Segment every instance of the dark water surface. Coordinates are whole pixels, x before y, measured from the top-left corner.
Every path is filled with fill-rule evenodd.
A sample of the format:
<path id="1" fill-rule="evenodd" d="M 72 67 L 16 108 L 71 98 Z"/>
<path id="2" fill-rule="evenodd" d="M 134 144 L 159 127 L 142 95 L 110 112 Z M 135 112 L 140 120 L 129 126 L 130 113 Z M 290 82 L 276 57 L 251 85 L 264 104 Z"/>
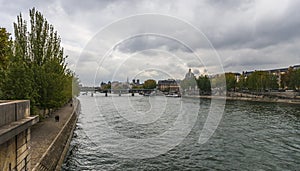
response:
<path id="1" fill-rule="evenodd" d="M 271 103 L 246 102 L 242 101 L 227 101 L 222 119 L 217 129 L 211 138 L 204 144 L 198 144 L 199 135 L 206 120 L 210 105 L 210 100 L 187 99 L 158 97 L 144 97 L 140 96 L 130 97 L 124 95 L 120 97 L 105 97 L 101 95 L 97 95 L 93 97 L 89 96 L 80 96 L 81 106 L 81 112 L 71 144 L 69 153 L 63 166 L 63 170 L 299 170 L 300 166 L 300 105 L 295 105 Z M 145 139 L 158 136 L 171 129 L 180 111 L 182 102 L 183 102 L 189 107 L 183 109 L 188 112 L 199 111 L 196 117 L 195 122 L 188 134 L 184 139 L 173 148 L 170 148 L 167 152 L 154 157 L 141 159 L 137 158 L 132 158 L 133 155 L 127 150 L 124 155 L 122 152 L 112 154 L 108 149 L 119 142 L 119 139 L 112 139 L 104 129 L 105 124 L 110 127 L 119 134 L 132 139 Z M 149 115 L 152 117 L 145 117 L 145 123 L 137 123 L 142 121 L 133 119 Z M 163 150 L 159 147 L 155 148 L 155 144 L 150 148 L 154 151 Z M 181 137 L 174 136 L 170 143 L 174 142 Z M 129 158 L 124 158 L 127 152 Z M 134 148 L 129 145 L 127 149 Z M 160 141 L 167 141 L 167 138 Z M 123 147 L 119 147 L 121 152 Z M 128 146 L 125 142 L 124 146 Z"/>

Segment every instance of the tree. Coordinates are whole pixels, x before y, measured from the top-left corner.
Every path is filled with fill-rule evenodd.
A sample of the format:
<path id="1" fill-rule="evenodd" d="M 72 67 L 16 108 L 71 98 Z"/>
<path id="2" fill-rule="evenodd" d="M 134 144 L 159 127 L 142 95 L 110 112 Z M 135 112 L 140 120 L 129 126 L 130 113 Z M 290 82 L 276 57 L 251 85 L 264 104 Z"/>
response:
<path id="1" fill-rule="evenodd" d="M 293 89 L 297 89 L 299 92 L 300 88 L 300 69 L 296 69 L 298 70 L 293 70 L 293 72 L 291 74 L 290 78 L 291 78 L 290 82 L 290 86 L 294 87 L 293 88 Z"/>
<path id="2" fill-rule="evenodd" d="M 271 89 L 275 90 L 273 89 L 278 89 L 279 88 L 278 79 L 277 81 L 277 76 L 274 75 L 270 73 L 267 75 L 267 87 L 266 85 L 267 89 L 271 90 Z"/>
<path id="3" fill-rule="evenodd" d="M 247 84 L 246 79 L 244 75 L 241 75 L 239 81 L 238 83 L 237 81 L 237 86 L 239 90 L 243 90 L 243 89 L 247 88 Z"/>
<path id="4" fill-rule="evenodd" d="M 68 75 L 66 72 L 66 66 L 65 61 L 66 57 L 64 57 L 63 53 L 63 49 L 60 45 L 61 40 L 56 31 L 54 31 L 54 27 L 48 23 L 41 13 L 37 11 L 34 8 L 30 10 L 30 23 L 31 29 L 27 36 L 28 38 L 28 55 L 31 60 L 31 68 L 35 74 L 34 79 L 35 85 L 38 89 L 39 97 L 39 107 L 43 108 L 43 109 L 60 107 L 66 101 L 65 97 L 62 93 L 65 87 L 64 83 L 67 82 Z M 73 83 L 69 82 L 71 85 Z"/>
<path id="5" fill-rule="evenodd" d="M 11 50 L 12 44 L 12 40 L 10 38 L 10 33 L 7 32 L 5 28 L 0 28 L 0 69 L 3 70 L 7 68 L 9 60 L 9 56 L 10 57 L 12 53 L 12 48 Z"/>
<path id="6" fill-rule="evenodd" d="M 257 92 L 262 90 L 262 79 L 263 71 L 255 71 L 255 72 L 248 76 L 247 81 L 247 86 L 249 89 L 250 90 L 256 90 Z"/>
<path id="7" fill-rule="evenodd" d="M 236 89 L 237 81 L 235 75 L 236 74 L 230 73 L 225 73 L 226 83 L 226 87 L 228 91 L 232 91 Z"/>
<path id="8" fill-rule="evenodd" d="M 31 104 L 31 111 L 33 112 L 35 108 L 34 107 L 36 103 L 36 99 L 38 96 L 34 83 L 34 77 L 33 72 L 30 67 L 30 60 L 28 56 L 28 40 L 26 35 L 27 33 L 27 26 L 26 21 L 23 20 L 21 14 L 17 18 L 17 23 L 14 23 L 15 33 L 14 35 L 15 39 L 12 45 L 12 50 L 11 54 L 9 58 L 9 65 L 7 66 L 5 83 L 4 81 L 3 86 L 3 98 L 8 99 L 26 99 L 30 100 Z"/>
<path id="9" fill-rule="evenodd" d="M 17 21 L 14 25 L 14 35 L 15 39 L 13 42 L 12 54 L 9 59 L 9 64 L 7 68 L 7 78 L 3 84 L 3 96 L 8 99 L 29 99 L 31 102 L 31 109 L 37 107 L 44 110 L 52 108 L 59 108 L 71 98 L 78 93 L 79 81 L 78 79 L 72 71 L 68 70 L 65 61 L 68 56 L 64 56 L 63 48 L 60 46 L 61 40 L 53 26 L 49 24 L 42 14 L 34 9 L 29 10 L 30 16 L 30 31 L 27 31 L 27 25 L 26 21 L 22 19 L 22 15 L 17 16 Z"/>
<path id="10" fill-rule="evenodd" d="M 111 84 L 107 84 L 103 83 L 101 86 L 101 89 L 104 91 L 109 91 L 111 88 Z"/>
<path id="11" fill-rule="evenodd" d="M 155 89 L 156 87 L 156 81 L 152 79 L 149 79 L 145 81 L 143 85 L 143 88 L 146 89 Z"/>
<path id="12" fill-rule="evenodd" d="M 247 79 L 247 85 L 248 89 L 252 90 L 261 91 L 269 90 L 274 89 L 278 89 L 277 77 L 274 75 L 268 72 L 264 71 L 254 71 Z"/>
<path id="13" fill-rule="evenodd" d="M 202 75 L 198 77 L 197 81 L 198 87 L 200 90 L 200 94 L 210 94 L 211 92 L 211 85 L 209 77 L 206 75 L 202 76 L 204 75 Z"/>
<path id="14" fill-rule="evenodd" d="M 292 76 L 294 71 L 292 67 L 289 67 L 287 72 L 283 74 L 281 74 L 281 81 L 280 85 L 281 83 L 281 88 L 286 89 L 284 88 L 293 89 L 294 85 L 293 87 Z"/>
<path id="15" fill-rule="evenodd" d="M 8 99 L 26 99 L 30 100 L 32 105 L 36 104 L 35 98 L 37 95 L 33 82 L 33 77 L 34 75 L 32 71 L 28 66 L 21 62 L 13 62 L 15 63 L 11 63 L 7 72 L 7 78 L 4 83 L 3 88 L 3 98 Z"/>
<path id="16" fill-rule="evenodd" d="M 12 53 L 12 41 L 10 38 L 10 33 L 7 32 L 5 28 L 0 28 L 0 98 L 3 98 L 3 86 L 6 79 L 7 70 L 9 63 L 9 58 L 11 57 Z"/>
<path id="17" fill-rule="evenodd" d="M 140 90 L 144 88 L 143 85 L 134 85 L 133 84 L 132 89 L 136 90 Z"/>

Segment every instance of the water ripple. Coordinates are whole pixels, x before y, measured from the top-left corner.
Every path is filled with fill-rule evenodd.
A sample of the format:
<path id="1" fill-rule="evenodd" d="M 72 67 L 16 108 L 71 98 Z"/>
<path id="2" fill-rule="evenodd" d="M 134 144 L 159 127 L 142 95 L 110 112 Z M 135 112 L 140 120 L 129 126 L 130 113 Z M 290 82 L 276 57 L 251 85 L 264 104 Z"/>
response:
<path id="1" fill-rule="evenodd" d="M 296 170 L 300 168 L 300 107 L 296 105 L 234 101 L 227 101 L 224 116 L 217 130 L 211 139 L 206 143 L 201 145 L 197 143 L 198 137 L 205 121 L 209 108 L 210 100 L 201 100 L 200 105 L 198 100 L 189 99 L 189 103 L 201 106 L 196 124 L 193 128 L 188 136 L 177 146 L 166 153 L 153 158 L 143 159 L 124 159 L 109 153 L 100 148 L 95 141 L 98 137 L 105 137 L 106 133 L 97 131 L 96 126 L 100 123 L 106 122 L 121 134 L 131 138 L 142 139 L 158 135 L 170 128 L 178 115 L 171 102 L 159 119 L 154 122 L 145 124 L 134 124 L 120 115 L 110 104 L 108 98 L 99 97 L 97 104 L 89 96 L 81 96 L 80 99 L 82 107 L 82 112 L 79 118 L 68 155 L 64 164 L 62 170 Z M 131 98 L 133 105 L 138 105 L 138 112 L 149 110 L 148 101 L 142 97 Z M 107 139 L 107 145 L 112 145 L 114 141 Z M 105 116 L 104 120 L 97 112 L 101 111 Z M 124 108 L 123 112 L 130 112 L 131 110 Z M 96 113 L 95 117 L 90 117 L 92 113 Z"/>

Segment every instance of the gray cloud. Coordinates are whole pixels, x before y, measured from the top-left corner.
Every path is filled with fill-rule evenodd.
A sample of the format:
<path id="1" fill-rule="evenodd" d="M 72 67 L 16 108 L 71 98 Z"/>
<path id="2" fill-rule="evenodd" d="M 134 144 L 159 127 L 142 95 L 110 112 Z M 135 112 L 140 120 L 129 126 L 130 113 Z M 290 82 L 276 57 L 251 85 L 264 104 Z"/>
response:
<path id="1" fill-rule="evenodd" d="M 218 0 L 214 1 L 209 1 L 209 3 L 212 7 L 212 17 L 215 17 L 215 23 L 207 28 L 204 27 L 204 30 L 208 29 L 212 29 L 211 31 L 207 31 L 207 35 L 213 44 L 217 49 L 224 48 L 231 48 L 238 49 L 245 48 L 262 49 L 266 47 L 291 41 L 296 37 L 300 37 L 300 29 L 299 31 L 300 23 L 298 9 L 300 5 L 299 1 L 285 1 L 285 4 L 275 3 L 271 1 L 264 4 L 259 4 L 259 1 L 221 1 Z"/>
<path id="2" fill-rule="evenodd" d="M 205 0 L 201 1 L 195 0 L 186 1 L 174 0 L 168 0 L 162 3 L 158 0 L 150 1 L 146 0 L 138 1 L 105 0 L 101 1 L 94 0 L 86 1 L 72 0 L 36 1 L 10 1 L 0 0 L 0 15 L 1 27 L 5 27 L 13 34 L 12 22 L 16 21 L 16 17 L 21 11 L 26 20 L 28 20 L 28 9 L 35 7 L 52 23 L 62 38 L 62 43 L 65 48 L 65 53 L 70 56 L 67 61 L 72 69 L 77 65 L 76 70 L 85 84 L 92 84 L 95 73 L 95 67 L 99 67 L 97 63 L 101 57 L 97 55 L 97 51 L 103 47 L 106 42 L 98 42 L 89 49 L 86 48 L 87 43 L 100 31 L 111 23 L 121 18 L 144 13 L 155 13 L 168 15 L 188 22 L 201 31 L 208 39 L 219 54 L 225 70 L 230 71 L 237 71 L 283 67 L 300 63 L 300 14 L 298 10 L 300 6 L 300 1 L 294 1 L 290 0 L 277 2 L 267 0 L 263 1 L 249 0 L 244 1 L 234 0 Z M 127 76 L 133 75 L 144 69 L 135 66 L 147 66 L 143 64 L 148 62 L 148 67 L 158 67 L 178 77 L 189 67 L 202 71 L 204 64 L 210 68 L 217 61 L 211 60 L 213 50 L 203 41 L 203 37 L 190 36 L 181 27 L 170 30 L 161 30 L 171 32 L 179 41 L 157 36 L 147 36 L 133 37 L 116 45 L 112 53 L 113 58 L 103 67 L 100 80 L 110 80 L 116 68 L 114 59 L 123 59 L 135 53 L 140 59 L 133 60 L 125 65 L 120 73 L 120 80 Z M 195 53 L 198 54 L 203 63 L 196 59 L 193 53 L 180 42 L 180 38 L 187 38 Z M 150 30 L 154 27 L 141 20 L 141 25 L 130 30 Z M 121 28 L 115 28 L 114 32 L 122 32 L 131 31 Z M 149 49 L 165 51 L 165 55 L 158 51 L 149 51 Z M 167 21 L 157 21 L 157 26 Z"/>
<path id="3" fill-rule="evenodd" d="M 119 50 L 126 53 L 133 53 L 149 49 L 161 49 L 173 52 L 179 50 L 187 52 L 191 52 L 191 50 L 183 44 L 173 39 L 167 37 L 163 37 L 159 35 L 143 35 L 135 37 L 134 37 L 123 42 L 118 46 L 118 50 Z"/>

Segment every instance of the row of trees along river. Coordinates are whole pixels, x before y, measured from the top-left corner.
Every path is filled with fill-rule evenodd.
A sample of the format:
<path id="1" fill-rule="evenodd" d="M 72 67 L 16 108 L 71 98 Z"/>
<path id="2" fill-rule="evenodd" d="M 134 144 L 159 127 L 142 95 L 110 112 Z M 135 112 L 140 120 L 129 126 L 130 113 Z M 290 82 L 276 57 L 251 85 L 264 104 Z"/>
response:
<path id="1" fill-rule="evenodd" d="M 78 80 L 73 72 L 67 68 L 66 60 L 67 56 L 64 56 L 64 51 L 62 46 L 61 48 L 61 39 L 57 32 L 52 25 L 48 23 L 45 17 L 34 8 L 30 10 L 29 9 L 30 21 L 29 27 L 24 19 L 23 20 L 21 13 L 17 18 L 17 22 L 13 24 L 14 28 L 14 37 L 12 38 L 5 28 L 0 28 L 0 62 L 0 99 L 26 99 L 30 100 L 32 114 L 37 114 L 39 108 L 42 110 L 59 108 L 71 99 L 73 95 L 78 93 Z"/>
<path id="2" fill-rule="evenodd" d="M 277 76 L 267 71 L 256 71 L 252 73 L 247 77 L 243 75 L 241 75 L 239 81 L 238 81 L 233 73 L 225 73 L 227 90 L 231 91 L 234 90 L 248 90 L 257 92 L 282 89 L 296 90 L 300 91 L 300 69 L 295 69 L 291 67 L 290 67 L 287 72 L 284 73 L 280 75 L 281 78 L 279 83 Z"/>
<path id="3" fill-rule="evenodd" d="M 239 81 L 234 73 L 225 73 L 226 85 L 227 91 L 241 91 L 246 90 L 252 92 L 258 92 L 276 90 L 283 89 L 296 90 L 300 91 L 300 69 L 295 69 L 290 67 L 287 72 L 280 75 L 281 78 L 279 83 L 277 76 L 267 71 L 255 71 L 248 76 L 242 75 L 240 76 Z M 193 79 L 185 79 L 181 81 L 180 86 L 185 89 L 187 89 L 190 87 L 194 87 L 197 85 L 200 90 L 200 94 L 211 94 L 211 87 L 220 87 L 221 81 L 222 83 L 222 78 L 217 76 L 210 78 L 206 75 L 202 75 Z"/>

